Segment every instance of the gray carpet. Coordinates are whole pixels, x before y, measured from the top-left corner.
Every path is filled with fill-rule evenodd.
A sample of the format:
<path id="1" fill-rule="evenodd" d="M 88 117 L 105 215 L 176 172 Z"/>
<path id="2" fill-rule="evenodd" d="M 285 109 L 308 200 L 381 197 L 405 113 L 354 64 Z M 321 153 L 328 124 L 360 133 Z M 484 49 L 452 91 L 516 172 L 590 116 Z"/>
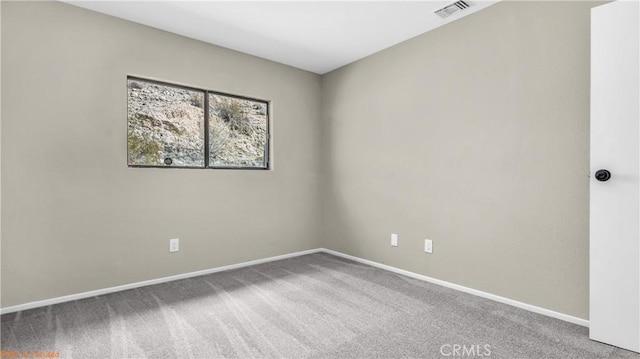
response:
<path id="1" fill-rule="evenodd" d="M 4 315 L 1 319 L 1 350 L 17 352 L 59 352 L 61 358 L 453 358 L 467 357 L 557 359 L 620 358 L 640 358 L 640 355 L 588 340 L 588 329 L 505 305 L 329 255 L 320 253 L 255 266 Z"/>

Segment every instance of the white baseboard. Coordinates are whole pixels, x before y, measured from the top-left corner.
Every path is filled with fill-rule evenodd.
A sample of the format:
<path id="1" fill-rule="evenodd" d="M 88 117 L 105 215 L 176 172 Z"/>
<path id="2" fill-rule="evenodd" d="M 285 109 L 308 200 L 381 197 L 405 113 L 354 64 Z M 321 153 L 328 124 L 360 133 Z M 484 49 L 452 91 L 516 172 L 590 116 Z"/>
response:
<path id="1" fill-rule="evenodd" d="M 149 280 L 101 289 L 59 297 L 12 306 L 4 308 L 0 308 L 0 314 L 4 314 L 57 304 L 70 301 L 98 296 L 116 292 L 138 288 L 161 283 L 219 272 L 250 266 L 275 261 L 305 255 L 323 251 L 319 248 L 317 249 L 307 250 L 255 260 L 229 265 L 203 270 Z"/>
<path id="2" fill-rule="evenodd" d="M 410 277 L 449 288 L 481 297 L 543 315 L 551 317 L 582 326 L 589 327 L 589 321 L 585 319 L 580 318 L 546 309 L 500 296 L 444 281 L 391 266 L 368 260 L 328 249 L 322 248 L 322 252 L 348 259 Z"/>
<path id="3" fill-rule="evenodd" d="M 0 314 L 11 313 L 81 299 L 157 284 L 240 268 L 275 261 L 315 253 L 322 252 L 351 260 L 431 283 L 474 295 L 540 314 L 583 326 L 588 327 L 590 321 L 539 307 L 489 293 L 455 284 L 423 275 L 365 259 L 324 248 L 313 249 L 276 256 L 208 269 L 160 278 L 117 286 L 80 293 L 12 306 L 0 309 Z"/>

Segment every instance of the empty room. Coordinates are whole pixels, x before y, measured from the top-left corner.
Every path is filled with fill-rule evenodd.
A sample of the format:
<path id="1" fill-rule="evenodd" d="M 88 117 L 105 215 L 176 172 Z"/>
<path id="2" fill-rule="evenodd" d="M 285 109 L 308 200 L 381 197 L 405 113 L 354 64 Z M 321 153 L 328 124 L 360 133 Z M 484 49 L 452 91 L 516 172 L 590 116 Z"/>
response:
<path id="1" fill-rule="evenodd" d="M 11 1 L 0 1 L 0 319 L 0 358 L 466 358 L 551 359 L 640 358 L 640 3 L 636 1 Z"/>

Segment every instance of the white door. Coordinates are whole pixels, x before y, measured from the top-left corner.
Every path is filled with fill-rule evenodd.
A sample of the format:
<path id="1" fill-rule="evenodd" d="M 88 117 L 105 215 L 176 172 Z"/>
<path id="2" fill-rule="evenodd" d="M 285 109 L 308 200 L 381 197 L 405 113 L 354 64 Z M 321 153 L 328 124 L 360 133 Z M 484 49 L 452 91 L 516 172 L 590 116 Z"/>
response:
<path id="1" fill-rule="evenodd" d="M 640 352 L 640 74 L 640 7 L 637 1 L 617 1 L 593 8 L 591 15 L 591 163 L 590 192 L 590 335 L 591 339 L 634 351 Z M 596 177 L 597 170 L 609 170 L 611 177 L 605 181 L 606 173 L 601 171 Z"/>

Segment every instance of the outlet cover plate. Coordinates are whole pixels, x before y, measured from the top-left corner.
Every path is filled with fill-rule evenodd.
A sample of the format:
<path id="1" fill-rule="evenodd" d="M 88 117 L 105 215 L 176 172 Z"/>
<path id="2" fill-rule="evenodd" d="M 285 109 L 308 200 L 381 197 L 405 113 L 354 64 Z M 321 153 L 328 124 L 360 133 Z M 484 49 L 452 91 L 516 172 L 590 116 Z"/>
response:
<path id="1" fill-rule="evenodd" d="M 424 251 L 427 253 L 433 253 L 433 241 L 429 239 L 425 239 L 425 244 Z"/>
<path id="2" fill-rule="evenodd" d="M 176 239 L 170 239 L 169 252 L 178 252 L 179 250 L 179 238 L 174 238 Z"/>

